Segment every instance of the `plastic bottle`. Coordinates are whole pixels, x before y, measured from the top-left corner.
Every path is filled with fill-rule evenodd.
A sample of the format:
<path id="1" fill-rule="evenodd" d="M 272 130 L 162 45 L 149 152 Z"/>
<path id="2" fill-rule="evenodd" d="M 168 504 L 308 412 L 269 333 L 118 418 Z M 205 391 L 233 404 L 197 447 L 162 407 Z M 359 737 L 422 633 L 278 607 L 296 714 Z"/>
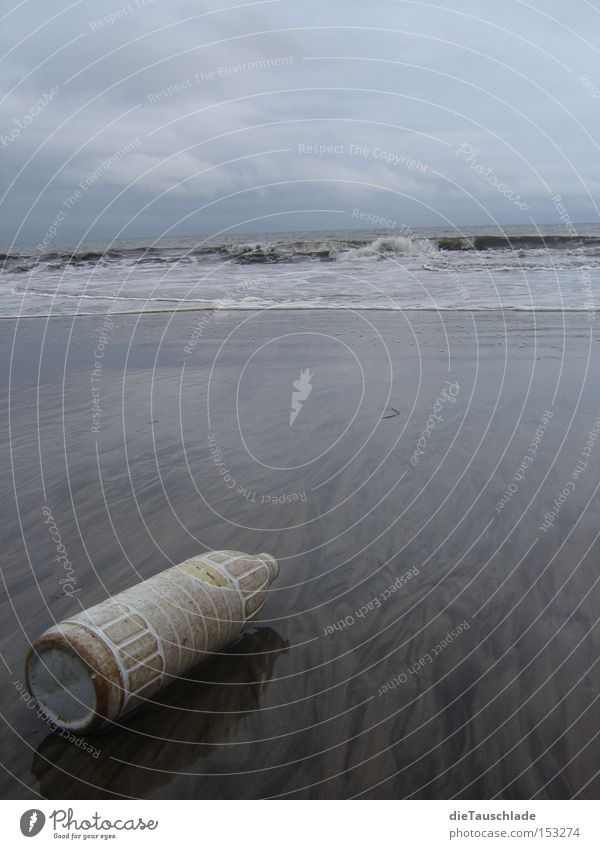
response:
<path id="1" fill-rule="evenodd" d="M 217 551 L 190 558 L 50 628 L 33 644 L 26 661 L 26 678 L 28 690 L 44 714 L 58 726 L 82 735 L 98 730 L 132 710 L 191 668 L 236 639 L 264 604 L 271 584 L 279 574 L 278 562 L 269 554 L 249 555 L 235 551 Z"/>

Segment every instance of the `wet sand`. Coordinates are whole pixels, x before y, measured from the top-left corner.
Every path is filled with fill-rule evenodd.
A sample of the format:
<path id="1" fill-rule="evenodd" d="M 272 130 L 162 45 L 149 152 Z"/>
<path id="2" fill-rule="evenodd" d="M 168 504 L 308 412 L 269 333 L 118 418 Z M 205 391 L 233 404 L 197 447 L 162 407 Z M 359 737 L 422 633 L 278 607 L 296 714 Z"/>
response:
<path id="1" fill-rule="evenodd" d="M 597 798 L 600 790 L 598 475 L 600 456 L 598 331 L 587 314 L 266 311 L 0 322 L 3 475 L 2 480 L 2 708 L 3 796 L 11 798 L 507 798 Z M 260 618 L 238 642 L 114 727 L 79 744 L 50 731 L 23 697 L 23 661 L 29 644 L 51 623 L 203 550 L 222 548 L 272 552 L 282 569 Z M 307 368 L 311 389 L 290 426 L 293 384 Z M 50 533 L 43 508 L 48 508 L 58 533 Z"/>

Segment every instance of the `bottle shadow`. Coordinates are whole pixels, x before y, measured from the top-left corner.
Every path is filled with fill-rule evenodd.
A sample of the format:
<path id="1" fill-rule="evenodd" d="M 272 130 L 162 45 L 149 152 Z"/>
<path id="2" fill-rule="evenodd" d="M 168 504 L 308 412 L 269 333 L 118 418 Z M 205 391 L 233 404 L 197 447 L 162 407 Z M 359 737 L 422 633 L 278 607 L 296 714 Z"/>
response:
<path id="1" fill-rule="evenodd" d="M 155 796 L 158 790 L 163 798 L 189 795 L 191 789 L 182 787 L 195 779 L 196 766 L 201 760 L 203 774 L 226 771 L 231 756 L 223 755 L 223 749 L 250 749 L 253 739 L 268 736 L 261 705 L 271 680 L 277 659 L 288 651 L 289 643 L 269 627 L 259 627 L 245 633 L 223 653 L 188 673 L 185 680 L 178 680 L 117 725 L 85 738 L 61 738 L 59 730 L 49 734 L 38 747 L 32 761 L 31 772 L 39 783 L 39 791 L 44 798 L 55 799 L 118 798 L 122 797 L 147 798 Z"/>

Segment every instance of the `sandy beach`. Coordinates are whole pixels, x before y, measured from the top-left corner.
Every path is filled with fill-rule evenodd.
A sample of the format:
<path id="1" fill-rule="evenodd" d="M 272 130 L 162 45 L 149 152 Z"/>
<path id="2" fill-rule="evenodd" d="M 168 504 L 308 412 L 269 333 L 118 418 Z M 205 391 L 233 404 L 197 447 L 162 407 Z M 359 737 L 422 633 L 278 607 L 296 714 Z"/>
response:
<path id="1" fill-rule="evenodd" d="M 266 310 L 0 321 L 3 479 L 2 573 L 3 577 L 2 712 L 6 722 L 2 787 L 6 798 L 481 798 L 596 798 L 600 792 L 597 627 L 600 593 L 598 565 L 599 360 L 596 328 L 587 313 Z M 29 644 L 50 624 L 200 551 L 221 548 L 273 553 L 282 571 L 258 620 L 237 643 L 110 730 L 81 741 L 61 738 L 28 705 L 22 666 Z M 312 388 L 290 426 L 293 383 L 308 368 Z"/>

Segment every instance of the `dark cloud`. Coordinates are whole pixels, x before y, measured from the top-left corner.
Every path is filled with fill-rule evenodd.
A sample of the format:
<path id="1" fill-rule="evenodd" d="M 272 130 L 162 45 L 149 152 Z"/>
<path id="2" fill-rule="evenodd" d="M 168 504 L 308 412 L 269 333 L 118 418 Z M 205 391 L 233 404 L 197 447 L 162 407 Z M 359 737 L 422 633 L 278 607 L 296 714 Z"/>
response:
<path id="1" fill-rule="evenodd" d="M 600 79 L 597 38 L 600 13 L 586 2 L 505 3 L 327 2 L 283 0 L 234 6 L 141 0 L 45 4 L 32 0 L 6 12 L 1 31 L 4 97 L 0 138 L 0 164 L 3 192 L 2 241 L 36 242 L 80 184 L 87 185 L 61 222 L 61 239 L 145 234 L 210 232 L 237 225 L 242 229 L 292 229 L 353 226 L 352 209 L 358 205 L 383 216 L 413 224 L 555 221 L 554 194 L 561 193 L 573 219 L 596 220 Z"/>

